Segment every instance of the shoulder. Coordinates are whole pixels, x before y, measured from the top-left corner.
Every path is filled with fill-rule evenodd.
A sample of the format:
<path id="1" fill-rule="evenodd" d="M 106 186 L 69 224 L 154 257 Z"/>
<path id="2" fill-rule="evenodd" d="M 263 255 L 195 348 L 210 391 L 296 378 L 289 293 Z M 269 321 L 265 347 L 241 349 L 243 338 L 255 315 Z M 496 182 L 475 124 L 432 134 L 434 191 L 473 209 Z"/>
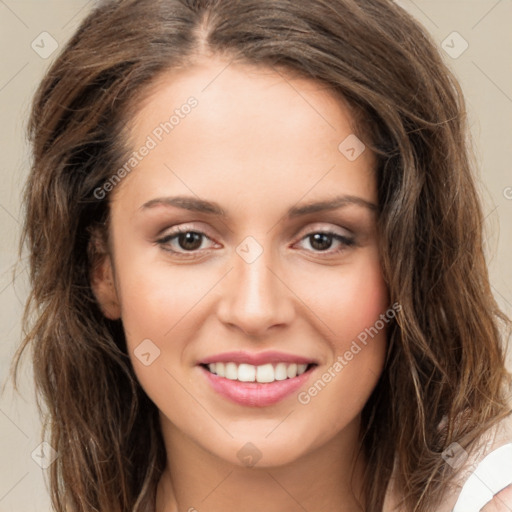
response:
<path id="1" fill-rule="evenodd" d="M 473 512 L 501 510 L 507 500 L 509 507 L 502 510 L 512 510 L 511 494 L 512 486 L 512 441 L 494 449 L 481 460 L 465 482 L 460 493 L 452 512 Z"/>
<path id="2" fill-rule="evenodd" d="M 483 508 L 482 508 L 480 512 L 508 512 L 512 510 L 512 484 L 501 491 L 495 495 L 491 501 Z"/>
<path id="3" fill-rule="evenodd" d="M 452 462 L 445 459 L 457 472 L 456 476 L 444 492 L 437 512 L 512 512 L 512 486 L 512 413 L 507 416 L 484 434 L 468 454 L 458 445 L 459 450 Z M 395 488 L 393 475 L 388 488 L 382 512 L 403 512 L 400 502 L 400 495 Z"/>
<path id="4" fill-rule="evenodd" d="M 455 504 L 452 512 L 475 512 L 508 511 L 512 510 L 511 496 L 512 492 L 512 415 L 509 415 L 486 434 L 479 450 L 469 457 L 459 483 L 461 487 Z"/>

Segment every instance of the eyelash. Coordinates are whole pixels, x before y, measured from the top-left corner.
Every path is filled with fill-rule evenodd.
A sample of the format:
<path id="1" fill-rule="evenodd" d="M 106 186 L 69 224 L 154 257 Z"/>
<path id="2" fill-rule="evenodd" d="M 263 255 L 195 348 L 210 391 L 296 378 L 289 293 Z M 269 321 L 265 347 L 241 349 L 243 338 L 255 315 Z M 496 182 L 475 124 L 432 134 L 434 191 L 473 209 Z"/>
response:
<path id="1" fill-rule="evenodd" d="M 156 244 L 161 246 L 166 251 L 181 257 L 186 257 L 189 255 L 195 258 L 199 248 L 192 251 L 176 251 L 169 248 L 169 242 L 177 238 L 181 234 L 194 233 L 210 240 L 212 239 L 204 233 L 204 232 L 186 227 L 178 227 L 172 232 L 157 240 L 156 239 Z M 342 247 L 339 249 L 332 251 L 328 249 L 324 251 L 311 251 L 319 255 L 333 256 L 333 254 L 337 254 L 343 251 L 347 248 L 355 245 L 355 239 L 347 237 L 331 231 L 325 230 L 315 230 L 303 236 L 300 240 L 301 241 L 309 238 L 316 234 L 321 234 L 331 237 L 341 243 Z"/>

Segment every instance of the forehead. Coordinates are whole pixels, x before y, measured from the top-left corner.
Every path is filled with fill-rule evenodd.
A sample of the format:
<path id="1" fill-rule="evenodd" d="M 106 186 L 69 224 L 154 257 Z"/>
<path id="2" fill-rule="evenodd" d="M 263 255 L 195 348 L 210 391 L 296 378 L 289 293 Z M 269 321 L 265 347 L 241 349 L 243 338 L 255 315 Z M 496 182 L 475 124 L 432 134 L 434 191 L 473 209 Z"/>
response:
<path id="1" fill-rule="evenodd" d="M 300 135 L 299 130 L 308 131 L 311 137 L 313 129 L 320 136 L 328 137 L 341 131 L 351 133 L 355 130 L 353 117 L 344 98 L 327 85 L 321 82 L 297 76 L 286 70 L 231 62 L 218 59 L 201 60 L 191 67 L 176 72 L 171 70 L 163 73 L 141 92 L 134 106 L 135 114 L 129 123 L 132 135 L 136 136 L 148 132 L 157 124 L 166 119 L 192 96 L 197 99 L 200 107 L 194 111 L 194 118 L 206 128 L 213 124 L 218 128 L 237 125 L 245 125 L 247 129 L 253 126 L 253 132 L 262 127 L 271 134 L 277 131 Z"/>
<path id="2" fill-rule="evenodd" d="M 253 194 L 269 194 L 273 190 L 297 199 L 306 192 L 306 188 L 328 191 L 333 187 L 344 188 L 342 192 L 353 195 L 363 195 L 365 200 L 372 201 L 376 198 L 373 154 L 367 149 L 355 160 L 350 161 L 340 148 L 342 142 L 354 136 L 354 121 L 346 104 L 322 83 L 292 76 L 270 68 L 235 64 L 219 60 L 209 60 L 177 73 L 170 72 L 163 74 L 147 90 L 143 100 L 137 106 L 137 112 L 129 123 L 129 145 L 135 151 L 145 145 L 150 137 L 155 145 L 118 189 L 129 188 L 140 193 L 182 179 L 181 187 L 188 185 L 188 192 L 205 193 L 204 182 L 220 192 L 219 183 L 224 183 L 223 191 L 236 190 L 241 201 L 243 189 Z M 193 109 L 188 106 L 192 97 L 195 103 Z"/>

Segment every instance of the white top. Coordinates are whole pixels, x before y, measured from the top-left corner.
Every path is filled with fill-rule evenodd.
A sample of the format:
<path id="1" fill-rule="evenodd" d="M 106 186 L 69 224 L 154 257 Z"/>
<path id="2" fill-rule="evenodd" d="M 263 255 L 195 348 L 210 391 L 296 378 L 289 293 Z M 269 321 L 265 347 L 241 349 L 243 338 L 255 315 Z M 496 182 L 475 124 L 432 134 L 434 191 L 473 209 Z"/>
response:
<path id="1" fill-rule="evenodd" d="M 479 512 L 493 497 L 497 493 L 512 483 L 512 441 L 494 450 L 483 458 L 474 471 L 465 482 L 452 512 Z"/>
<path id="2" fill-rule="evenodd" d="M 457 475 L 447 488 L 436 512 L 480 512 L 485 505 L 492 500 L 493 496 L 512 483 L 512 413 L 485 432 L 468 455 L 456 442 L 443 452 L 443 459 L 457 471 Z M 393 474 L 387 491 L 383 508 L 383 512 L 404 512 L 401 502 L 401 496 L 395 487 L 395 478 Z"/>

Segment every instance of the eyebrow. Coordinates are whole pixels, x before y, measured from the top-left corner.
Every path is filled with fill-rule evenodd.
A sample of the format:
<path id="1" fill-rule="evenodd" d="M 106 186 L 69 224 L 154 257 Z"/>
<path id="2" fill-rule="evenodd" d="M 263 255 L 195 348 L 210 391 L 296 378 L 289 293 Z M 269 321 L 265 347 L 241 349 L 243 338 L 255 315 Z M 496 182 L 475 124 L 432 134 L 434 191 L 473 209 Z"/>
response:
<path id="1" fill-rule="evenodd" d="M 228 217 L 227 213 L 218 203 L 188 196 L 175 196 L 171 197 L 162 197 L 153 199 L 143 204 L 139 209 L 143 211 L 160 206 L 171 206 L 181 208 L 190 211 L 209 214 L 224 218 Z M 292 206 L 285 215 L 289 219 L 313 213 L 332 210 L 346 206 L 353 205 L 363 207 L 377 212 L 377 205 L 360 197 L 349 195 L 342 195 L 328 200 L 312 202 L 299 206 Z"/>

